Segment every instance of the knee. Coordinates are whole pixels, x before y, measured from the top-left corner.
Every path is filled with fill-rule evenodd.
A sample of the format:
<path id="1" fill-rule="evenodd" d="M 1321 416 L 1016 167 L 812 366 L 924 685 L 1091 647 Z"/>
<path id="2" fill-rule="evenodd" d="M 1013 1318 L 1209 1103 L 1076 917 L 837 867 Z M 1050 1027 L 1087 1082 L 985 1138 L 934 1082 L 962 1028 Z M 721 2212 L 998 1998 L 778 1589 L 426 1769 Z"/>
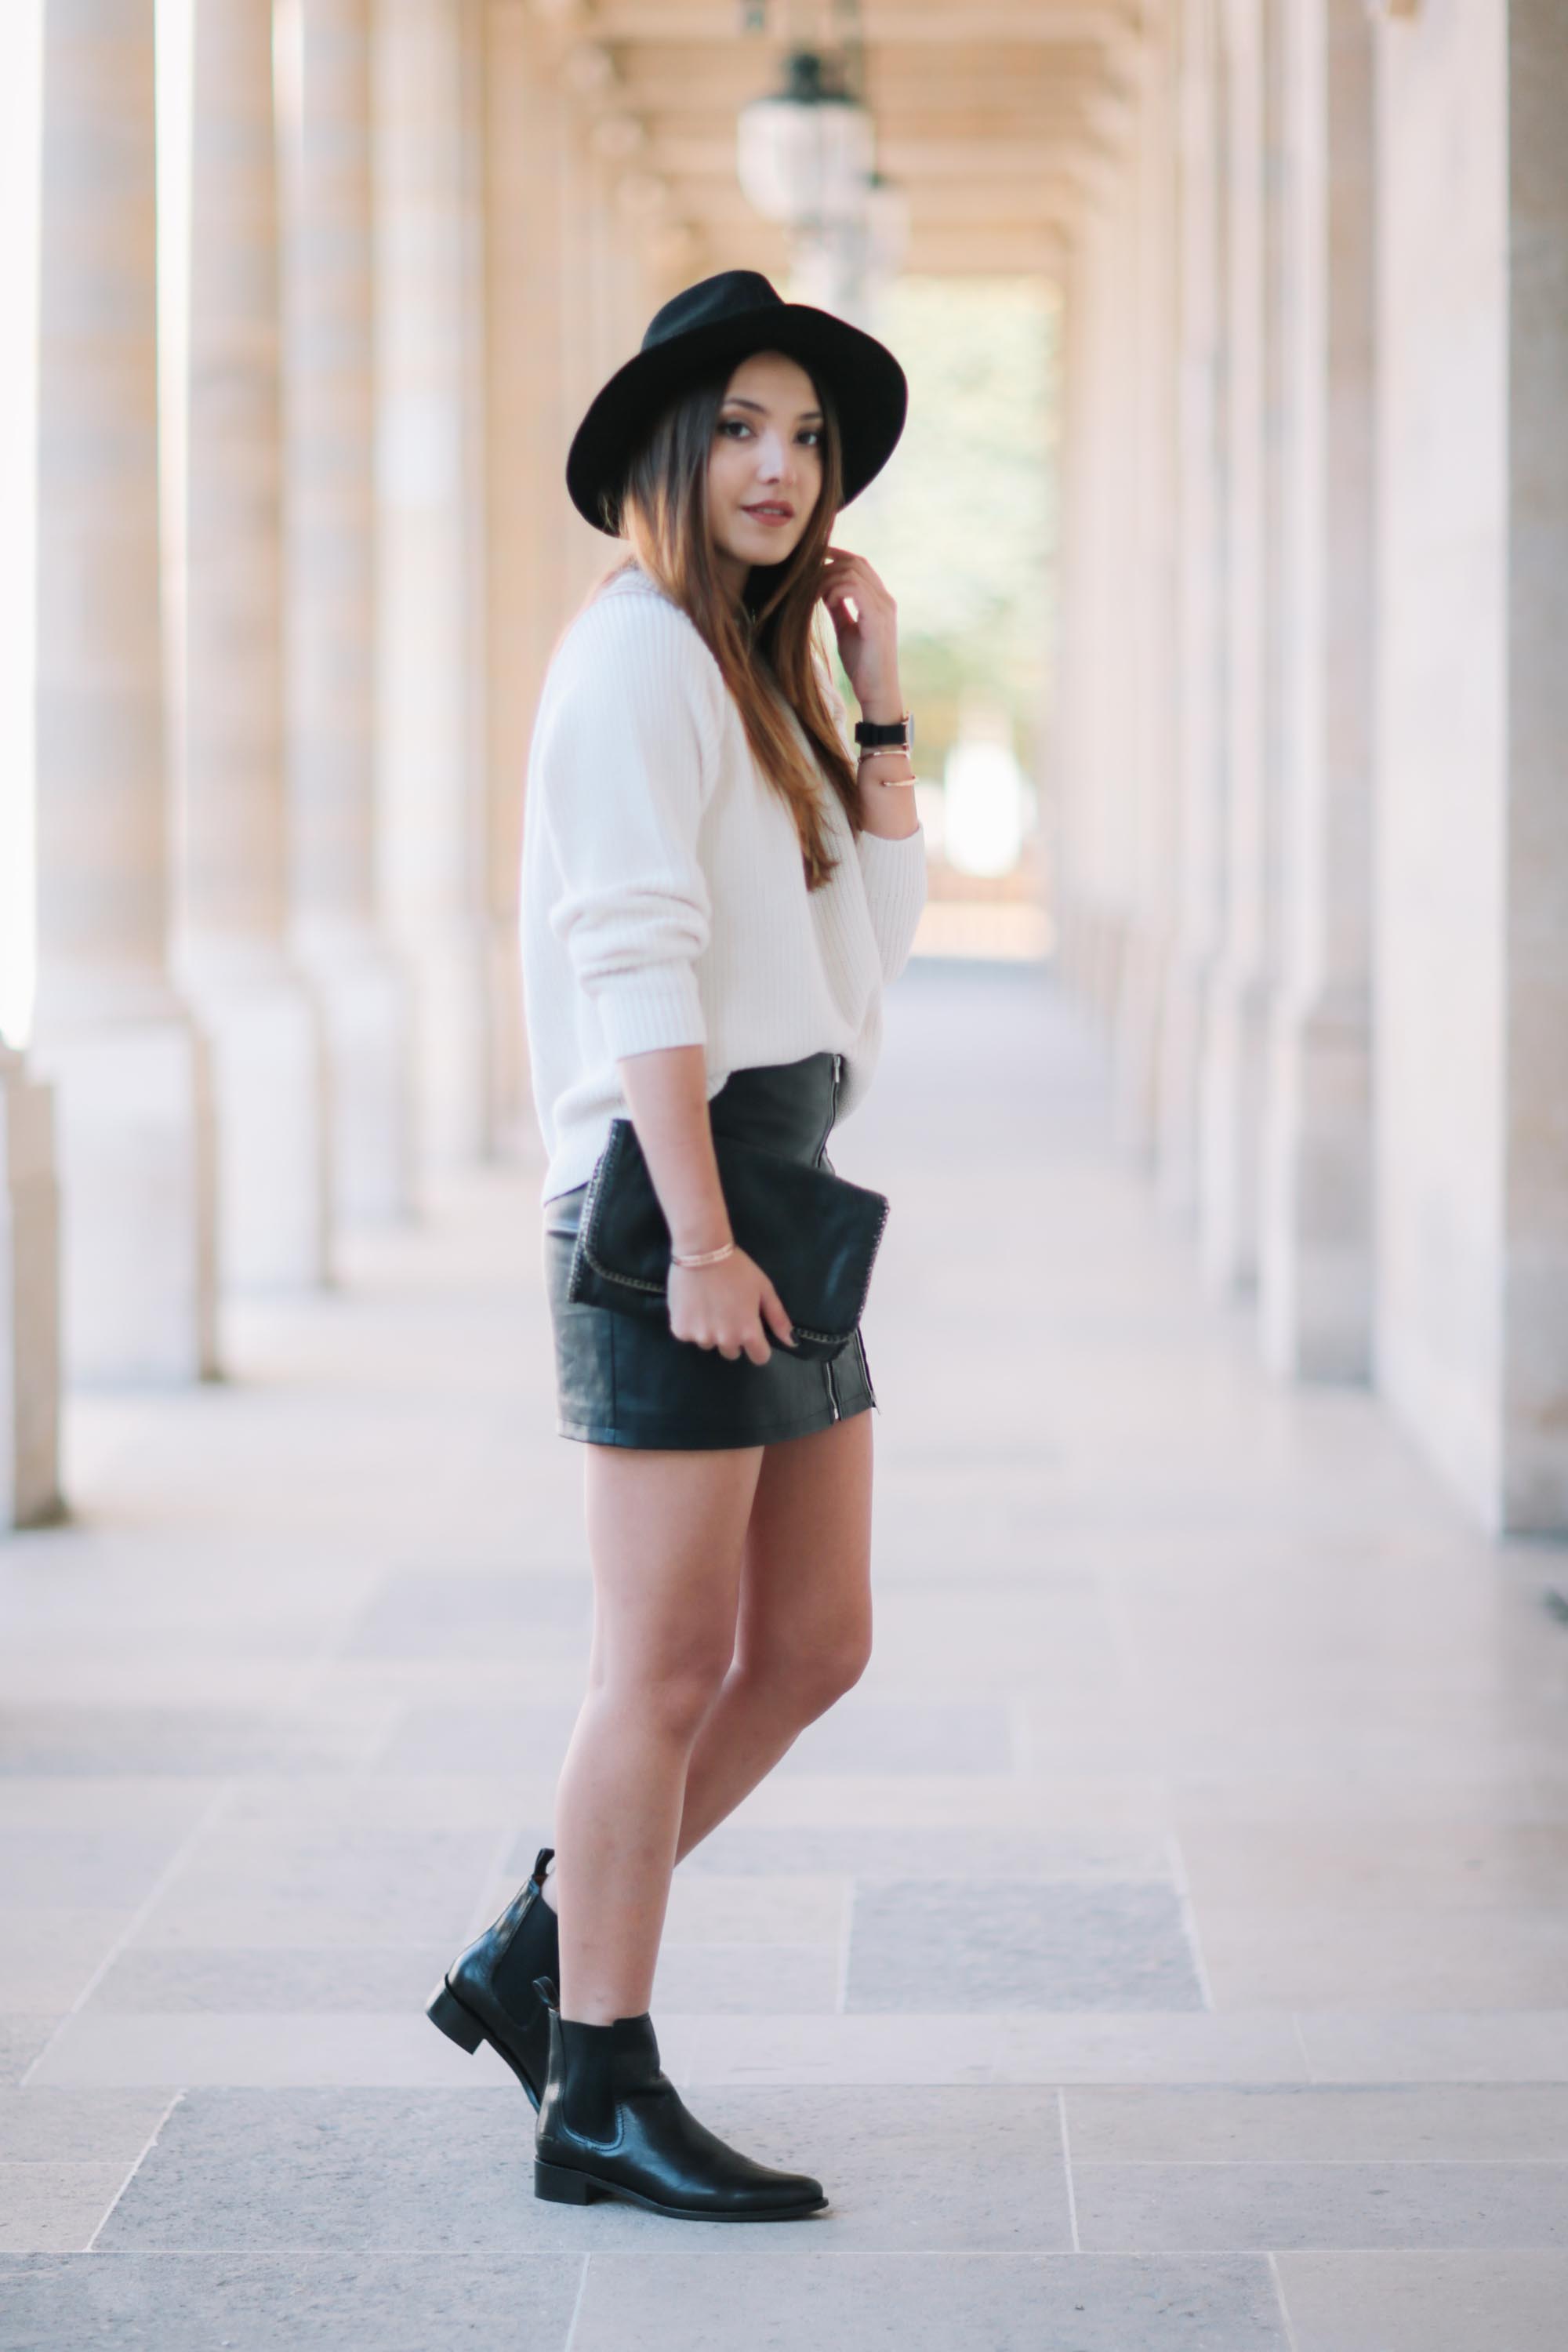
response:
<path id="1" fill-rule="evenodd" d="M 786 1695 L 802 1724 L 825 1712 L 858 1682 L 868 1664 L 872 1646 L 869 1616 L 858 1616 L 816 1629 L 802 1628 L 798 1636 L 770 1644 L 761 1655 L 746 1663 L 749 1675 Z"/>
<path id="2" fill-rule="evenodd" d="M 661 1659 L 644 1667 L 633 1679 L 617 1681 L 605 1696 L 622 1719 L 637 1718 L 656 1737 L 679 1746 L 690 1746 L 717 1698 L 731 1660 L 713 1652 L 700 1650 Z"/>

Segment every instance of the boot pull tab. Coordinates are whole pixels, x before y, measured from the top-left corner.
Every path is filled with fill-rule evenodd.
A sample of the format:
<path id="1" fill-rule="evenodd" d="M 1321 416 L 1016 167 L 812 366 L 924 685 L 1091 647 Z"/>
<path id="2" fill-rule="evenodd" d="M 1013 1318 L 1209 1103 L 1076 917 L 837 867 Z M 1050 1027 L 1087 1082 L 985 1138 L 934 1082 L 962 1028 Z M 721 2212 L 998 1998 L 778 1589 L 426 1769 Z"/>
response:
<path id="1" fill-rule="evenodd" d="M 547 1976 L 542 1976 L 533 1979 L 533 1989 L 552 2016 L 559 2016 L 559 1995 L 554 1980 Z"/>
<path id="2" fill-rule="evenodd" d="M 532 1881 L 542 1888 L 545 1880 L 547 1865 L 553 1857 L 554 1849 L 546 1845 L 538 1851 L 531 1873 Z"/>

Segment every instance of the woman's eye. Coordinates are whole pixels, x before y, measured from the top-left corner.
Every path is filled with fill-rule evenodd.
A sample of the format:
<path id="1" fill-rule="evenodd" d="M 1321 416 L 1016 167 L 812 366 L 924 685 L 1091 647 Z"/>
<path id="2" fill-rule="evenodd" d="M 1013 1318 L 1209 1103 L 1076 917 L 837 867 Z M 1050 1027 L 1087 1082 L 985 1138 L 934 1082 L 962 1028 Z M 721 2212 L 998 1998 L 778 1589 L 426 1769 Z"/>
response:
<path id="1" fill-rule="evenodd" d="M 746 420 L 736 417 L 721 420 L 721 431 L 728 431 L 732 427 L 743 431 L 750 429 Z"/>

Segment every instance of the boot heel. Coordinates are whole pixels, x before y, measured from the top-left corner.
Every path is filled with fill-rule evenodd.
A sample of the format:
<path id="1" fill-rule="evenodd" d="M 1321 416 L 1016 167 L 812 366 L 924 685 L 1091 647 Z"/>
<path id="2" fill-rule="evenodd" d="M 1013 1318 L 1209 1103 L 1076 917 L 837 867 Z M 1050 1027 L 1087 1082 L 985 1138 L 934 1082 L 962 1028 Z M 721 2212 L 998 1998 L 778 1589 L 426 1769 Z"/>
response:
<path id="1" fill-rule="evenodd" d="M 485 2038 L 484 2023 L 458 2002 L 444 1982 L 427 2005 L 426 2014 L 441 2032 L 472 2055 Z"/>
<path id="2" fill-rule="evenodd" d="M 565 2204 L 585 2205 L 593 2201 L 598 2191 L 585 2175 L 573 2168 L 557 2167 L 536 2158 L 534 2168 L 534 2189 L 536 2198 Z"/>

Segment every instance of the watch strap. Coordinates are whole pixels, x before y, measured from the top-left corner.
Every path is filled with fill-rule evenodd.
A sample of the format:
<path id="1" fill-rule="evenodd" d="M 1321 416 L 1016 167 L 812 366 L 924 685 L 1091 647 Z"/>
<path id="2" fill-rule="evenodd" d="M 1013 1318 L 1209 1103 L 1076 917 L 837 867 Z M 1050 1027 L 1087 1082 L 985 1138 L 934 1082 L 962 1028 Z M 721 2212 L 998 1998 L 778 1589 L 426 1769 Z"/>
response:
<path id="1" fill-rule="evenodd" d="M 863 747 L 869 746 L 911 748 L 913 737 L 913 714 L 906 711 L 898 720 L 884 722 L 868 721 L 863 719 L 856 722 L 853 732 L 856 741 Z"/>

